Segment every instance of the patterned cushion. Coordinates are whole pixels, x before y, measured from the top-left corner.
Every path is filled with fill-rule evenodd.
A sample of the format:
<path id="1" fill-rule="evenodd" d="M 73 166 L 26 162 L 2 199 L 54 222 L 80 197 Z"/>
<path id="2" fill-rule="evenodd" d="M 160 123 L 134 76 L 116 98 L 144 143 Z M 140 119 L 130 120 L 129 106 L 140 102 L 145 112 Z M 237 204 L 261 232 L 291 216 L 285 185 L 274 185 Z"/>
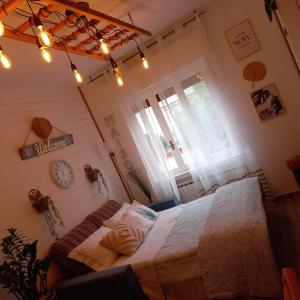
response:
<path id="1" fill-rule="evenodd" d="M 113 200 L 108 200 L 104 205 L 94 212 L 92 214 L 88 215 L 86 219 L 93 223 L 99 228 L 102 226 L 103 221 L 104 221 L 112 217 L 121 207 L 121 205 L 117 202 Z"/>
<path id="2" fill-rule="evenodd" d="M 114 251 L 114 252 L 129 256 L 134 254 L 143 241 L 145 236 L 145 232 L 138 228 L 124 223 L 120 223 L 115 225 L 111 231 L 103 238 L 100 244 Z"/>

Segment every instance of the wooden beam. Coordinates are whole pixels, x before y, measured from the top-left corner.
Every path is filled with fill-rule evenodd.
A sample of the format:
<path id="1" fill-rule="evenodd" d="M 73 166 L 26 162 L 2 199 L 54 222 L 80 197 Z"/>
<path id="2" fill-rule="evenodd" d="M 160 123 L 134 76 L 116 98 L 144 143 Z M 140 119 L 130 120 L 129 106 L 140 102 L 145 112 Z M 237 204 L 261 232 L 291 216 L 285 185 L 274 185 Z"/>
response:
<path id="1" fill-rule="evenodd" d="M 0 17 L 6 16 L 5 15 L 13 10 L 23 1 L 25 0 L 10 0 L 4 4 L 3 5 L 0 9 Z"/>
<path id="2" fill-rule="evenodd" d="M 51 12 L 53 11 L 55 6 L 52 4 L 51 4 L 46 7 L 42 7 L 39 11 L 38 14 L 39 19 L 46 18 L 53 13 Z M 17 27 L 14 31 L 16 34 L 20 34 L 26 32 L 30 27 L 30 22 L 32 22 L 32 17 L 31 17 L 26 21 Z"/>
<path id="3" fill-rule="evenodd" d="M 49 30 L 50 32 L 55 34 L 56 33 L 63 29 L 65 27 L 66 27 L 68 22 L 72 22 L 72 21 L 76 20 L 77 16 L 74 14 L 72 14 L 68 16 L 67 15 L 66 19 L 62 20 L 61 22 L 54 26 Z"/>
<path id="4" fill-rule="evenodd" d="M 14 31 L 6 28 L 5 33 L 5 37 L 8 38 L 36 45 L 36 41 L 34 36 L 26 34 L 15 34 Z M 105 60 L 105 59 L 102 54 L 98 54 L 94 52 L 83 50 L 76 50 L 72 47 L 67 45 L 65 45 L 66 50 L 70 53 L 72 53 L 87 57 L 92 58 L 99 60 Z M 58 43 L 54 43 L 52 47 L 51 48 L 62 51 L 64 51 L 64 47 Z"/>
<path id="5" fill-rule="evenodd" d="M 50 3 L 48 4 L 53 3 L 58 7 L 65 9 L 68 9 L 78 14 L 87 16 L 87 17 L 98 20 L 105 23 L 114 25 L 115 26 L 129 31 L 134 32 L 148 36 L 152 36 L 151 32 L 136 26 L 115 18 L 111 16 L 105 14 L 92 9 L 83 7 L 75 3 L 68 0 L 45 0 L 45 2 Z"/>

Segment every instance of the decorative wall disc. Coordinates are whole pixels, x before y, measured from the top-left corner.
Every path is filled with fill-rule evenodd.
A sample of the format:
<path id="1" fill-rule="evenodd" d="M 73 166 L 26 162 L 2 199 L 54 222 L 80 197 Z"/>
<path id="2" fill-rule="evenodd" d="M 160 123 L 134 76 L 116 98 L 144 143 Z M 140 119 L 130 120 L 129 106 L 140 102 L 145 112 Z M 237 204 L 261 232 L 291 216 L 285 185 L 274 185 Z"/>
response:
<path id="1" fill-rule="evenodd" d="M 67 162 L 63 160 L 57 160 L 52 162 L 50 169 L 51 175 L 56 185 L 57 185 L 62 188 L 69 188 L 72 184 L 74 180 L 74 173 L 72 168 L 70 164 Z"/>
<path id="2" fill-rule="evenodd" d="M 259 81 L 265 78 L 266 74 L 266 68 L 264 64 L 260 62 L 256 62 L 256 61 L 248 64 L 244 69 L 243 73 L 243 77 L 247 80 L 253 82 Z"/>
<path id="3" fill-rule="evenodd" d="M 52 131 L 52 126 L 49 120 L 48 120 L 44 118 L 34 118 L 32 122 L 31 127 L 34 133 L 39 137 L 43 139 L 47 139 L 51 133 Z"/>

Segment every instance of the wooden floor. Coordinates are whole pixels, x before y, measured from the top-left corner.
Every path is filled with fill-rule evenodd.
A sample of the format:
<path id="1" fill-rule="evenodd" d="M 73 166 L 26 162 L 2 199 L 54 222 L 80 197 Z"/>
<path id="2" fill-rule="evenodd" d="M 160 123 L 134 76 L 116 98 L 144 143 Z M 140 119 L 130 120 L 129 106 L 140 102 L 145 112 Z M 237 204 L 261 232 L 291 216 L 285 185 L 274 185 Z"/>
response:
<path id="1" fill-rule="evenodd" d="M 267 215 L 270 235 L 275 256 L 280 268 L 288 266 L 293 266 L 297 271 L 300 276 L 300 191 L 295 193 L 280 196 L 271 201 L 265 203 L 265 207 Z"/>

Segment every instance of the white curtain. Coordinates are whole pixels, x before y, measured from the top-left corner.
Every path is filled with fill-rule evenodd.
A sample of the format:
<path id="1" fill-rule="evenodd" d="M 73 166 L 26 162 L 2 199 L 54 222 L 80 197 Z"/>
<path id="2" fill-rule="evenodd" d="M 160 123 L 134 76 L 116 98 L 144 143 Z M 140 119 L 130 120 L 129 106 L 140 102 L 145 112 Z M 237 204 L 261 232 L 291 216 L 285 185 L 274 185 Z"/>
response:
<path id="1" fill-rule="evenodd" d="M 250 169 L 254 169 L 256 164 L 234 118 L 228 100 L 224 95 L 221 82 L 218 78 L 218 69 L 199 19 L 193 33 L 198 40 L 195 44 L 195 48 L 186 49 L 186 40 L 191 38 L 189 30 L 184 30 L 171 40 L 166 41 L 161 38 L 154 54 L 147 56 L 150 66 L 147 75 L 147 79 L 142 83 L 135 68 L 127 68 L 124 72 L 126 88 L 130 95 L 125 99 L 120 99 L 121 107 L 131 133 L 146 169 L 151 183 L 158 199 L 162 200 L 174 195 L 178 196 L 175 179 L 177 174 L 168 167 L 165 150 L 161 138 L 161 127 L 166 126 L 173 135 L 173 141 L 178 150 L 174 155 L 180 156 L 186 168 L 185 172 L 190 173 L 194 180 L 200 181 L 203 187 L 207 189 L 216 184 L 223 184 L 228 180 L 242 176 Z M 158 124 L 155 114 L 162 114 L 165 122 Z M 187 54 L 190 65 L 185 63 Z"/>

